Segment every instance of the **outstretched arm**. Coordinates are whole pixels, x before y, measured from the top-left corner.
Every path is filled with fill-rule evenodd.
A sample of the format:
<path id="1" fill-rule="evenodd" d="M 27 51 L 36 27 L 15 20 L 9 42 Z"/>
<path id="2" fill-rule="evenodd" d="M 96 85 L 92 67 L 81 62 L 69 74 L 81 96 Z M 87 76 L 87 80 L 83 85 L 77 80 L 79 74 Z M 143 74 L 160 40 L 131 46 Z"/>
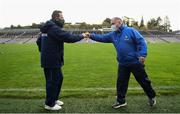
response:
<path id="1" fill-rule="evenodd" d="M 52 37 L 58 40 L 63 42 L 72 43 L 82 40 L 85 36 L 84 34 L 76 35 L 71 34 L 68 32 L 58 28 L 59 27 L 55 27 L 48 32 L 48 33 L 50 36 L 54 36 Z"/>
<path id="2" fill-rule="evenodd" d="M 113 42 L 112 41 L 112 32 L 106 34 L 100 35 L 102 34 L 89 34 L 90 39 L 100 42 L 109 43 Z"/>

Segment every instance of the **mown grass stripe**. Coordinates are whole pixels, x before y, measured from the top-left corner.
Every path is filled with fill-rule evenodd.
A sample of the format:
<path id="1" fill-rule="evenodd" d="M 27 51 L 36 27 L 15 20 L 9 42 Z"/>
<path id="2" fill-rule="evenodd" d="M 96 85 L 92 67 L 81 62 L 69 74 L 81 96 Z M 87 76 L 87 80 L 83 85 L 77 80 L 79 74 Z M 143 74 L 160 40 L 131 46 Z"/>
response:
<path id="1" fill-rule="evenodd" d="M 0 92 L 7 91 L 11 92 L 12 91 L 16 92 L 20 91 L 25 92 L 30 92 L 33 91 L 31 92 L 36 91 L 45 91 L 45 89 L 41 88 L 31 88 L 33 89 L 25 88 L 8 88 L 6 89 L 0 89 Z M 62 89 L 62 91 L 101 91 L 99 90 L 107 91 L 116 90 L 116 88 L 80 88 L 72 89 L 68 88 L 70 89 Z M 178 86 L 158 86 L 160 87 L 155 87 L 155 89 L 160 90 L 160 89 L 164 90 L 173 89 L 180 89 L 180 87 Z M 129 87 L 128 90 L 142 90 L 142 88 L 140 87 Z"/>

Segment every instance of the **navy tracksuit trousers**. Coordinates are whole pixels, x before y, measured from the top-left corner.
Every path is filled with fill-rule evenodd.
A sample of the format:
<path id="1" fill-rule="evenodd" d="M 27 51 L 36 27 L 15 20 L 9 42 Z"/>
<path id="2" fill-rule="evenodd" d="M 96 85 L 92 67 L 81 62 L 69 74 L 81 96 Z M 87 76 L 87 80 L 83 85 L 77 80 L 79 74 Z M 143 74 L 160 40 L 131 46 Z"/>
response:
<path id="1" fill-rule="evenodd" d="M 145 66 L 142 64 L 141 64 L 137 63 L 139 64 L 134 64 L 126 66 L 122 65 L 119 65 L 118 68 L 118 72 L 117 87 L 116 85 L 117 89 L 117 101 L 119 102 L 123 102 L 125 101 L 125 97 L 127 92 L 128 84 L 130 76 L 130 75 L 132 72 L 136 80 L 140 85 L 143 89 L 146 94 L 147 94 L 148 98 L 153 98 L 157 95 L 156 94 L 151 85 L 151 81 L 148 78 L 148 76 L 144 68 Z"/>
<path id="2" fill-rule="evenodd" d="M 63 80 L 63 76 L 61 68 L 44 68 L 44 72 L 46 80 L 46 99 L 45 104 L 49 106 L 53 106 L 55 105 L 55 101 L 59 99 L 58 98 L 60 93 Z"/>

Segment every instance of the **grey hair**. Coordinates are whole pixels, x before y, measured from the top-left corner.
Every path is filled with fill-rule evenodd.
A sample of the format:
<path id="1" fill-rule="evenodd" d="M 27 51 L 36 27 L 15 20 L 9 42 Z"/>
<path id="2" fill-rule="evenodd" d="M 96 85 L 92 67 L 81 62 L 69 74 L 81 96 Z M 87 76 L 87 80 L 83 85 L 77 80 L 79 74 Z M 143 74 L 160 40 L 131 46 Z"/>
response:
<path id="1" fill-rule="evenodd" d="M 117 20 L 124 21 L 120 18 L 118 17 L 114 17 L 110 20 Z"/>

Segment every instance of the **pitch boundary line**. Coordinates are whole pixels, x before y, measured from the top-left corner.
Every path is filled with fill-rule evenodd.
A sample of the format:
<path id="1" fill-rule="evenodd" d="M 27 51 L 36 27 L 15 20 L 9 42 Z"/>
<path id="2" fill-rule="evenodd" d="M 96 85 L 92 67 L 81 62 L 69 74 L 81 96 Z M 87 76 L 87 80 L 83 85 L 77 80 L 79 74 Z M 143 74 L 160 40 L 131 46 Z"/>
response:
<path id="1" fill-rule="evenodd" d="M 0 88 L 0 92 L 6 92 L 4 91 L 9 92 L 32 92 L 41 91 L 45 91 L 45 88 L 10 88 L 4 89 Z M 68 88 L 70 89 L 62 89 L 62 91 L 108 91 L 113 90 L 113 91 L 117 89 L 115 88 L 80 88 L 72 89 Z M 160 89 L 164 90 L 175 89 L 180 89 L 180 86 L 158 86 L 160 87 L 155 87 L 156 90 L 160 90 Z M 142 90 L 142 88 L 140 87 L 129 87 L 128 90 Z"/>

